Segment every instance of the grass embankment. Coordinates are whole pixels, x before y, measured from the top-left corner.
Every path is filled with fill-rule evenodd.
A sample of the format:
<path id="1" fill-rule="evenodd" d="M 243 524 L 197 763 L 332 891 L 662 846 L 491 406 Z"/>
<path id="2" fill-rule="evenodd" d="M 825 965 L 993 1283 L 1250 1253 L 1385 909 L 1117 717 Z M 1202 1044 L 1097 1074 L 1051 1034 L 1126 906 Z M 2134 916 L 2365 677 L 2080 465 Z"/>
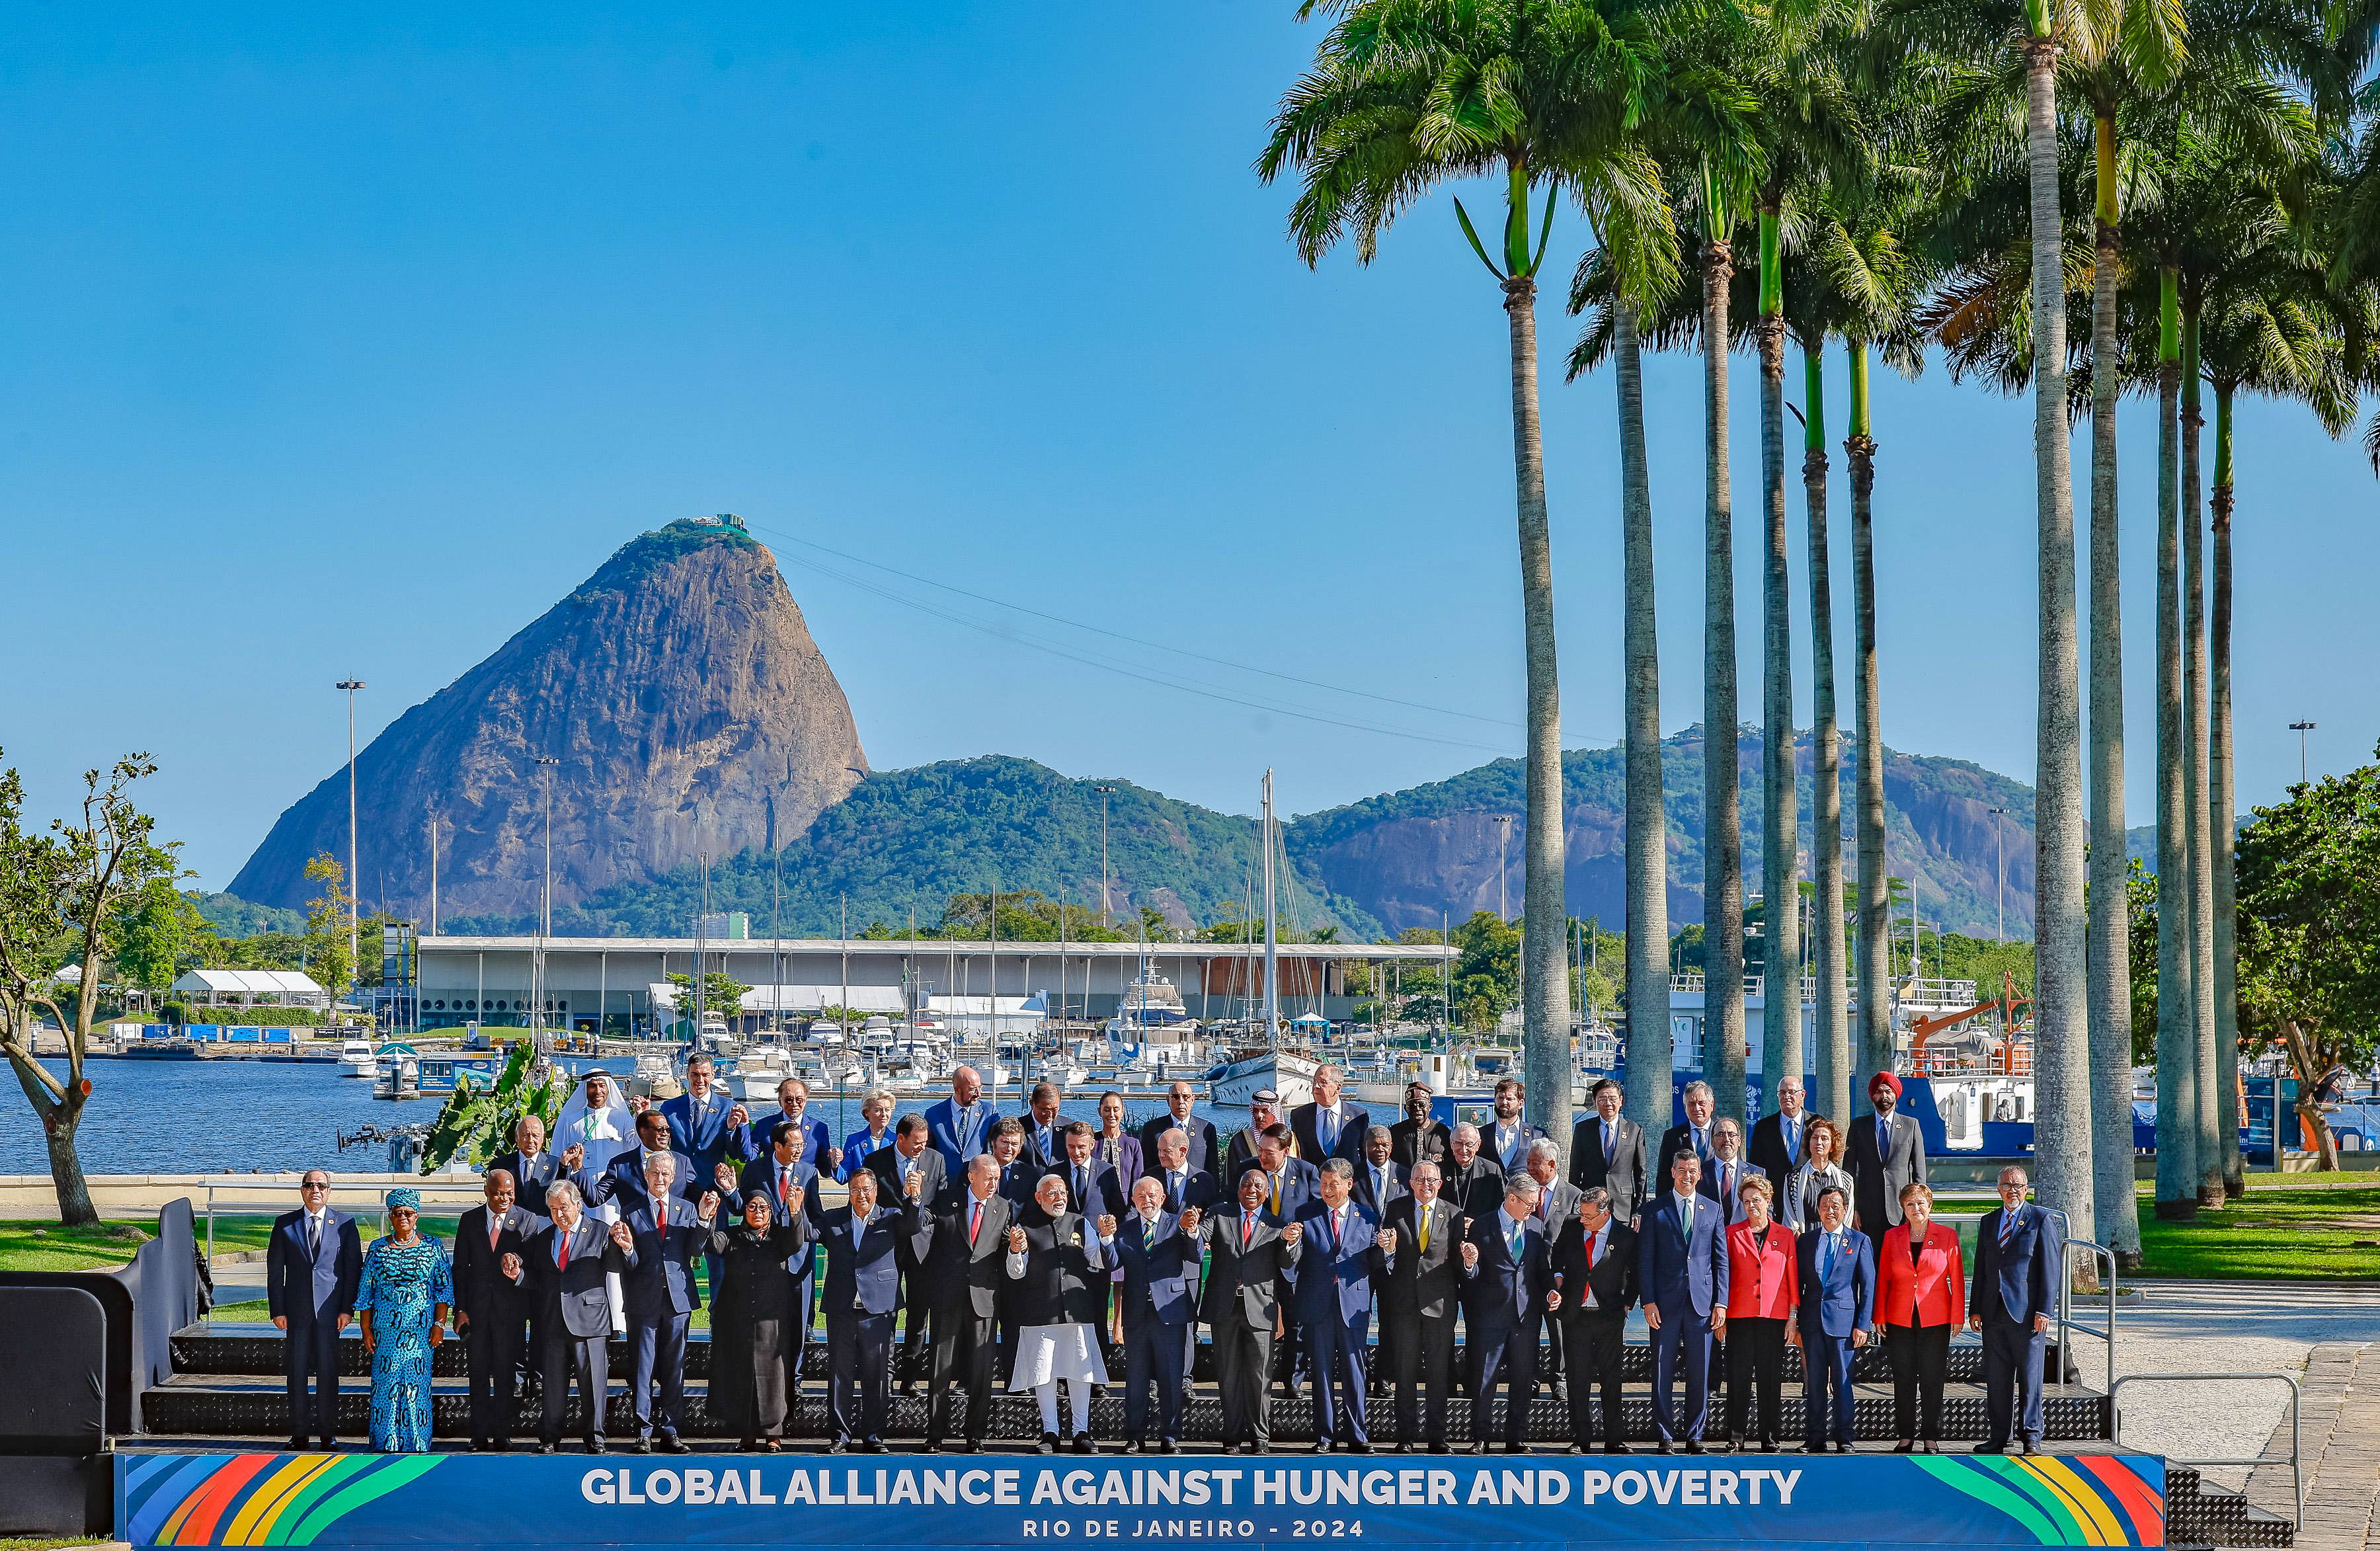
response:
<path id="1" fill-rule="evenodd" d="M 2218 1208 L 2202 1209 L 2191 1223 L 2155 1220 L 2151 1191 L 2144 1190 L 2139 1202 L 2144 1265 L 2135 1276 L 2142 1278 L 2288 1280 L 2330 1283 L 2380 1278 L 2380 1183 L 2302 1184 L 2303 1176 L 2252 1176 L 2247 1194 Z"/>
<path id="2" fill-rule="evenodd" d="M 140 1246 L 154 1236 L 156 1225 L 153 1219 L 105 1219 L 94 1226 L 68 1229 L 51 1222 L 17 1219 L 0 1220 L 0 1271 L 58 1272 L 112 1268 L 128 1262 Z M 263 1250 L 273 1219 L 260 1216 L 215 1218 L 215 1243 L 218 1254 Z"/>

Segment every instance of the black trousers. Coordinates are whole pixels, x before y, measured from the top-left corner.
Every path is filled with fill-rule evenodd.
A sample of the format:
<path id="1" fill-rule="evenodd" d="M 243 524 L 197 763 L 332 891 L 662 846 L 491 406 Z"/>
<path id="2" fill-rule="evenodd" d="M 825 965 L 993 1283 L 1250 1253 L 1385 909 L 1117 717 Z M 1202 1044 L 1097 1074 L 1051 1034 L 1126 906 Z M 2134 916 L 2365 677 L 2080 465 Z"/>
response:
<path id="1" fill-rule="evenodd" d="M 511 1442 L 517 1408 L 513 1390 L 516 1375 L 524 1358 L 523 1321 L 516 1316 L 471 1319 L 465 1332 L 471 1433 L 474 1443 Z"/>
<path id="2" fill-rule="evenodd" d="M 285 1342 L 290 1434 L 291 1438 L 313 1436 L 326 1444 L 334 1440 L 339 1387 L 339 1329 L 335 1315 L 317 1317 L 310 1311 L 290 1315 Z M 311 1394 L 307 1388 L 310 1373 L 314 1382 Z"/>
<path id="3" fill-rule="evenodd" d="M 1597 1436 L 1590 1412 L 1592 1393 L 1599 1387 L 1601 1401 L 1601 1437 L 1609 1446 L 1625 1442 L 1621 1363 L 1624 1353 L 1625 1311 L 1615 1315 L 1597 1310 L 1560 1322 L 1566 1327 L 1565 1347 L 1571 1368 L 1567 1384 L 1572 1442 L 1584 1445 Z"/>
<path id="4" fill-rule="evenodd" d="M 905 1313 L 902 1315 L 903 1332 L 894 1366 L 895 1375 L 905 1388 L 917 1380 L 929 1376 L 931 1358 L 931 1309 L 934 1300 L 933 1290 L 926 1286 L 923 1272 L 917 1266 L 905 1265 L 901 1276 Z"/>
<path id="5" fill-rule="evenodd" d="M 1755 1436 L 1764 1441 L 1778 1437 L 1781 1415 L 1780 1389 L 1783 1374 L 1785 1322 L 1782 1318 L 1744 1318 L 1729 1320 L 1725 1346 L 1729 1374 L 1730 1436 Z M 1746 1427 L 1756 1394 L 1758 1413 L 1756 1430 Z"/>
<path id="6" fill-rule="evenodd" d="M 831 1373 L 829 1394 L 830 1432 L 834 1438 L 846 1442 L 855 1438 L 880 1440 L 885 1428 L 889 1399 L 889 1364 L 894 1314 L 863 1315 L 853 1313 L 829 1315 Z"/>
<path id="7" fill-rule="evenodd" d="M 1473 1391 L 1471 1437 L 1475 1444 L 1489 1438 L 1490 1403 L 1500 1374 L 1506 1385 L 1507 1398 L 1505 1435 L 1507 1443 L 1518 1445 L 1525 1441 L 1528 1414 L 1534 1397 L 1541 1321 L 1532 1318 L 1502 1327 L 1468 1327 L 1466 1351 Z"/>
<path id="8" fill-rule="evenodd" d="M 1896 1436 L 1902 1440 L 1940 1440 L 1947 1362 L 1952 1327 L 1947 1324 L 1926 1327 L 1886 1326 L 1884 1341 L 1894 1375 Z"/>
<path id="9" fill-rule="evenodd" d="M 542 1374 L 543 1407 L 540 1437 L 546 1443 L 557 1443 L 560 1439 L 571 1380 L 576 1375 L 588 1412 L 582 1436 L 590 1441 L 603 1436 L 608 1396 L 608 1334 L 583 1338 L 573 1336 L 556 1320 L 542 1344 L 540 1369 Z"/>
<path id="10" fill-rule="evenodd" d="M 931 1315 L 931 1363 L 926 1438 L 932 1444 L 942 1439 L 946 1422 L 943 1399 L 955 1375 L 966 1398 L 963 1436 L 971 1441 L 981 1440 L 987 1430 L 993 1391 L 997 1335 L 996 1318 L 974 1315 L 972 1302 L 963 1297 L 958 1306 L 935 1308 Z"/>
<path id="11" fill-rule="evenodd" d="M 1455 1336 L 1453 1314 L 1438 1316 L 1382 1315 L 1382 1344 L 1388 1346 L 1396 1388 L 1396 1412 L 1399 1442 L 1416 1442 L 1416 1424 L 1422 1410 L 1416 1384 L 1427 1385 L 1428 1395 L 1426 1429 L 1420 1435 L 1433 1452 L 1444 1452 L 1448 1435 L 1448 1410 L 1452 1385 Z"/>
<path id="12" fill-rule="evenodd" d="M 1251 1328 L 1236 1315 L 1212 1328 L 1212 1346 L 1221 1400 L 1222 1424 L 1220 1437 L 1225 1447 L 1252 1441 L 1260 1450 L 1270 1448 L 1269 1381 L 1273 1363 L 1274 1338 L 1271 1330 Z"/>

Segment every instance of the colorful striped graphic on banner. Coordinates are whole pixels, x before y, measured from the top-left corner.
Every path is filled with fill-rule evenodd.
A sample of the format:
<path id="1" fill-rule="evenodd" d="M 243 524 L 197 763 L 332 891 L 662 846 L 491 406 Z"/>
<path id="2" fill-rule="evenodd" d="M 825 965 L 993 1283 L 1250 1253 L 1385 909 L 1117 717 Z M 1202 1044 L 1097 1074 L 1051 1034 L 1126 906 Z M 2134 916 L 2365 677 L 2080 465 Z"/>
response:
<path id="1" fill-rule="evenodd" d="M 2047 1457 L 2038 1456 L 1915 1457 L 1915 1461 L 1937 1480 L 2021 1523 L 2042 1545 L 2085 1546 L 2160 1545 L 2164 1538 L 2164 1502 L 2161 1491 L 2121 1460 L 2111 1456 Z"/>
<path id="2" fill-rule="evenodd" d="M 310 1545 L 323 1530 L 357 1508 L 415 1482 L 442 1462 L 435 1455 L 302 1454 L 242 1454 L 225 1457 L 163 1454 L 132 1460 L 127 1464 L 121 1534 L 141 1545 L 214 1546 Z"/>

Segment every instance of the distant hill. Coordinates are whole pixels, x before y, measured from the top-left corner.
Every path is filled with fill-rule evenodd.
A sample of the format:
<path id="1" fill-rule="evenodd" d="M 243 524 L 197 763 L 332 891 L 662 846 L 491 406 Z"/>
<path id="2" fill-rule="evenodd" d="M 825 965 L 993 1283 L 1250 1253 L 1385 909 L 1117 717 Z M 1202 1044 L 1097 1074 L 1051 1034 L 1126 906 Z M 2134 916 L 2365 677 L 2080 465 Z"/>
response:
<path id="1" fill-rule="evenodd" d="M 1029 889 L 1096 906 L 1099 886 L 1098 782 L 1066 777 L 1029 759 L 995 756 L 873 774 L 788 842 L 778 861 L 786 935 L 832 934 L 846 900 L 855 933 L 875 921 L 905 930 L 912 906 L 929 924 L 952 892 Z M 1507 759 L 1437 782 L 1301 817 L 1285 824 L 1281 916 L 1302 931 L 1335 927 L 1345 940 L 1366 940 L 1498 907 L 1498 813 L 1515 815 L 1506 905 L 1519 913 L 1524 770 Z M 1988 933 L 1996 928 L 1998 847 L 2005 845 L 2010 935 L 2029 936 L 2032 915 L 2031 789 L 1968 762 L 1886 751 L 1889 872 L 1914 878 L 1917 906 L 1928 925 Z M 1110 864 L 1120 914 L 1150 905 L 1179 927 L 1236 916 L 1245 909 L 1257 860 L 1255 820 L 1177 801 L 1123 781 L 1110 781 Z M 1615 748 L 1565 754 L 1570 910 L 1616 926 L 1623 917 L 1621 756 Z M 695 869 L 681 866 L 657 881 L 622 881 L 557 913 L 556 929 L 609 936 L 684 933 L 699 899 Z M 1672 928 L 1701 919 L 1702 731 L 1695 726 L 1664 742 Z M 765 848 L 713 860 L 711 908 L 749 912 L 756 932 L 771 929 L 772 869 Z M 1747 889 L 1760 891 L 1759 731 L 1746 728 L 1742 746 Z M 527 912 L 445 917 L 448 930 L 515 930 L 529 925 Z M 1807 868 L 1809 751 L 1803 739 L 1802 827 Z"/>

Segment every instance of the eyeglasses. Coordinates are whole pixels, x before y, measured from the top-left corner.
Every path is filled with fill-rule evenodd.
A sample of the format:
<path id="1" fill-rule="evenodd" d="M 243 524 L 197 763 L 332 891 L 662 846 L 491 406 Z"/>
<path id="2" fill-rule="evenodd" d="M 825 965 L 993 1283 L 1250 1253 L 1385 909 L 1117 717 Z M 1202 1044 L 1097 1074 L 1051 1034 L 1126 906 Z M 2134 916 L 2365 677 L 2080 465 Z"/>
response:
<path id="1" fill-rule="evenodd" d="M 303 1192 L 312 1192 L 326 1191 L 330 1188 L 327 1181 L 301 1181 L 299 1188 Z"/>

